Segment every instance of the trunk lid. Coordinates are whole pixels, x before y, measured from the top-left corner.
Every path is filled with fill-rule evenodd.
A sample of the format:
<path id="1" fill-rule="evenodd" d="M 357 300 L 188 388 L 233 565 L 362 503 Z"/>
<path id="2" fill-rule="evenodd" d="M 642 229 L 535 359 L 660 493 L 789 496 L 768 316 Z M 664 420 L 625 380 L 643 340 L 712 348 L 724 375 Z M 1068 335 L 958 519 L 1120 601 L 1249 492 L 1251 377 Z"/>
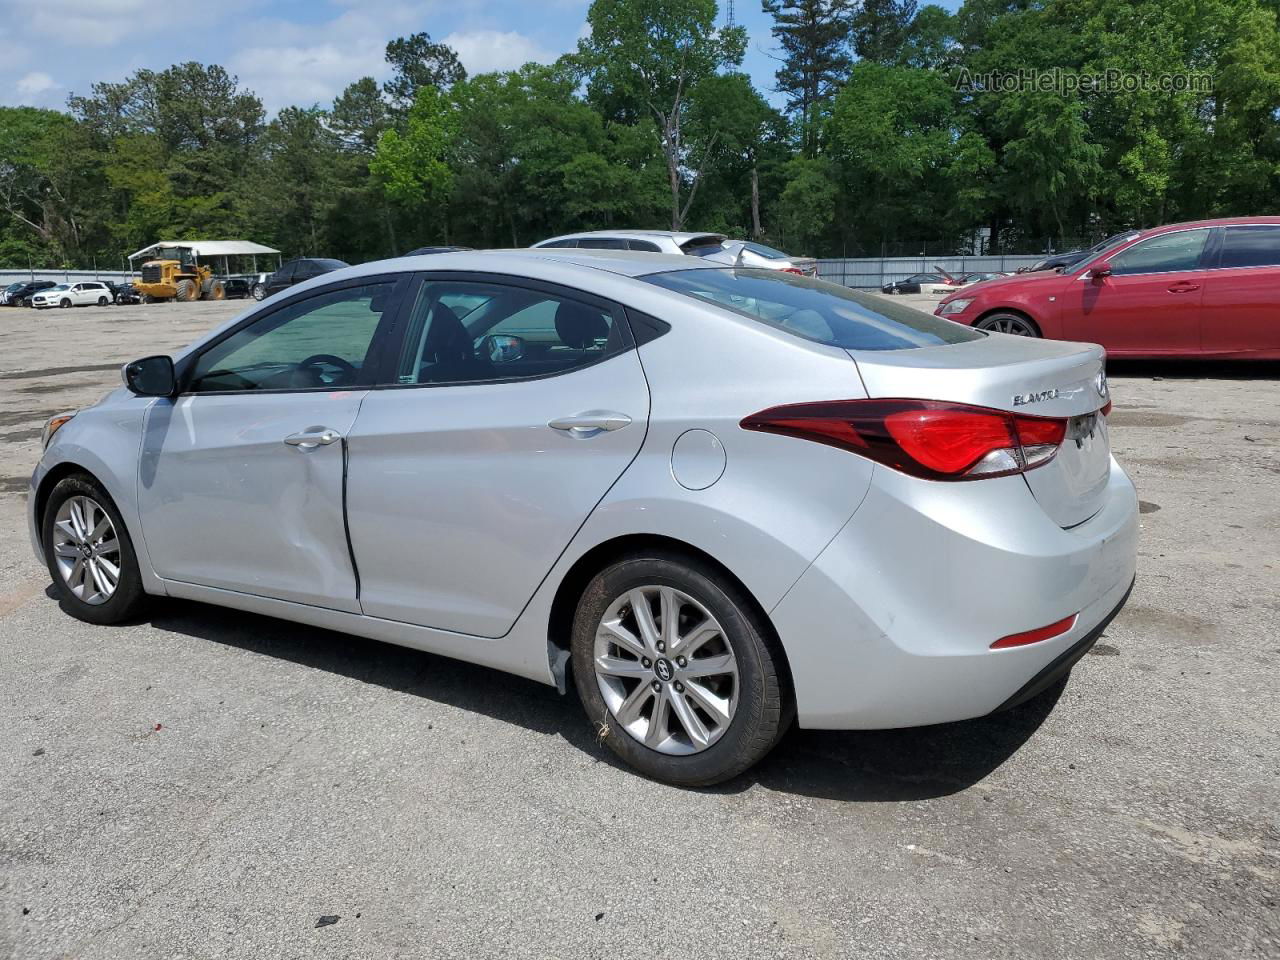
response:
<path id="1" fill-rule="evenodd" d="M 1098 412 L 1109 400 L 1104 372 L 1105 352 L 1097 345 L 1042 340 L 993 334 L 978 340 L 949 345 L 890 351 L 849 351 L 857 366 L 869 397 L 940 400 L 975 405 L 1027 415 L 1068 418 L 1067 436 L 1052 461 L 1021 474 L 1037 502 L 1056 523 L 1066 529 L 1088 520 L 1101 508 L 1109 477 L 1111 459 L 1106 420 Z"/>

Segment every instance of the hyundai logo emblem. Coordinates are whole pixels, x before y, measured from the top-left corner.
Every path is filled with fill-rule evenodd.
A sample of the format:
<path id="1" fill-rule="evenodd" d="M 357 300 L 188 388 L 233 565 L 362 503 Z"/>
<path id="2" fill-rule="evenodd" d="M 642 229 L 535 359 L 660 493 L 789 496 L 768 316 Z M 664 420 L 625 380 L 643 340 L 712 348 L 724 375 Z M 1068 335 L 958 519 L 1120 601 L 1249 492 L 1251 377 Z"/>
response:
<path id="1" fill-rule="evenodd" d="M 664 658 L 658 658 L 654 664 L 654 671 L 656 676 L 663 682 L 669 682 L 674 675 L 674 671 L 671 662 Z"/>

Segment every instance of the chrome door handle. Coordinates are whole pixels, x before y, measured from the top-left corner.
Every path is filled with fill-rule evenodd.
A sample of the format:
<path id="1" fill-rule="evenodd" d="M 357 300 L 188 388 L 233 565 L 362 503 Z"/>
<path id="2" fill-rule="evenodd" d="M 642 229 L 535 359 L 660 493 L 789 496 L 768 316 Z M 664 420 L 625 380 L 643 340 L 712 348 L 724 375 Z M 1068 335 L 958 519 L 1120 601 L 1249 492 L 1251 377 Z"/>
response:
<path id="1" fill-rule="evenodd" d="M 609 411 L 590 411 L 549 421 L 548 426 L 553 429 L 567 433 L 571 436 L 581 438 L 591 437 L 603 432 L 618 430 L 630 424 L 633 420 L 625 414 Z"/>
<path id="2" fill-rule="evenodd" d="M 327 428 L 313 428 L 308 430 L 290 435 L 284 438 L 284 443 L 293 446 L 306 450 L 313 449 L 318 446 L 331 444 L 341 439 L 341 435 L 337 431 Z"/>

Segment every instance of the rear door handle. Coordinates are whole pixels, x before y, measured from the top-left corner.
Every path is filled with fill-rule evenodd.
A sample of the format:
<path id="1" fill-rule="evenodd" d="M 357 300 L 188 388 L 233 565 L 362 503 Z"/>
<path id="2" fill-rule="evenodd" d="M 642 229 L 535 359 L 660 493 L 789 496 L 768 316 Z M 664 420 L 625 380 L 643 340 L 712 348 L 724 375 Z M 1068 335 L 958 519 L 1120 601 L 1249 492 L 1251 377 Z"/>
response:
<path id="1" fill-rule="evenodd" d="M 1180 293 L 1193 292 L 1200 289 L 1200 284 L 1187 281 L 1178 281 L 1168 288 L 1169 292 L 1174 293 Z"/>
<path id="2" fill-rule="evenodd" d="M 308 430 L 290 435 L 284 438 L 284 443 L 305 450 L 313 449 L 319 446 L 331 444 L 341 439 L 341 434 L 329 428 L 309 428 Z"/>
<path id="3" fill-rule="evenodd" d="M 568 433 L 572 437 L 585 438 L 620 429 L 630 424 L 633 420 L 625 414 L 612 411 L 588 411 L 583 413 L 549 421 L 548 426 L 556 430 Z"/>

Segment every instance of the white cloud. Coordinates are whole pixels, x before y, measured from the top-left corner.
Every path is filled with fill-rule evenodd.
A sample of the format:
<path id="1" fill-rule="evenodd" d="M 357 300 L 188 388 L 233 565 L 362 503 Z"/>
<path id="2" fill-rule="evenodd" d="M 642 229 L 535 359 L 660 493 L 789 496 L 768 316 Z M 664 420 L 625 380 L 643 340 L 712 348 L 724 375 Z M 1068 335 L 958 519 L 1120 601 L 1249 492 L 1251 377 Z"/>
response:
<path id="1" fill-rule="evenodd" d="M 144 22 L 147 12 L 157 9 L 149 0 L 11 0 L 15 13 L 11 23 L 20 23 L 33 34 L 83 46 L 105 47 L 114 45 L 129 34 L 137 32 Z"/>
<path id="2" fill-rule="evenodd" d="M 17 89 L 20 94 L 31 96 L 37 95 L 57 88 L 58 86 L 49 74 L 38 71 L 33 71 L 23 76 L 17 83 Z"/>
<path id="3" fill-rule="evenodd" d="M 444 37 L 442 41 L 455 50 L 470 75 L 494 71 L 515 69 L 529 62 L 549 63 L 559 55 L 545 48 L 529 37 L 518 32 L 484 29 L 480 30 L 454 32 Z"/>

